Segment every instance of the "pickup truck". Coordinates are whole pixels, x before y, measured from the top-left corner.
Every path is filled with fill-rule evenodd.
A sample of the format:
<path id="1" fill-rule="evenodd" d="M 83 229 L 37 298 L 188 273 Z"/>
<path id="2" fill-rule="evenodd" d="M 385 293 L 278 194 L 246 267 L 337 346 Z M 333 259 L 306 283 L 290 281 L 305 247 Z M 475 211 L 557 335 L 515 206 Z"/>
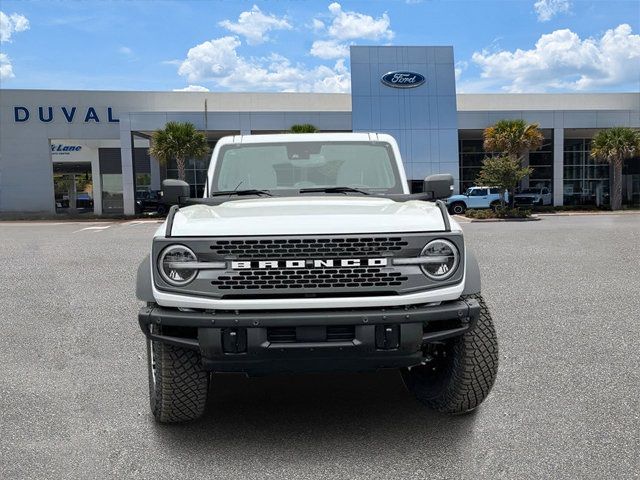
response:
<path id="1" fill-rule="evenodd" d="M 498 346 L 491 315 L 481 293 L 479 266 L 457 222 L 449 216 L 443 201 L 454 187 L 451 175 L 434 175 L 424 180 L 425 194 L 410 194 L 397 142 L 389 135 L 370 133 L 319 133 L 313 134 L 246 135 L 221 138 L 213 151 L 203 198 L 189 198 L 189 185 L 176 179 L 164 184 L 164 200 L 177 202 L 151 240 L 148 254 L 137 270 L 137 298 L 143 302 L 137 319 L 145 336 L 151 410 L 157 422 L 182 422 L 202 416 L 210 390 L 216 388 L 216 373 L 265 374 L 398 369 L 408 388 L 424 405 L 453 415 L 473 410 L 488 396 L 498 370 Z"/>
<path id="2" fill-rule="evenodd" d="M 449 210 L 452 214 L 462 214 L 468 209 L 485 209 L 498 207 L 501 203 L 500 188 L 477 186 L 468 188 L 463 194 L 455 195 L 449 197 L 446 202 Z M 505 202 L 508 201 L 508 193 L 504 192 Z"/>
<path id="3" fill-rule="evenodd" d="M 528 188 L 522 189 L 514 195 L 514 201 L 515 205 L 543 206 L 548 205 L 552 205 L 553 202 L 552 195 L 548 188 L 542 187 L 538 188 Z"/>

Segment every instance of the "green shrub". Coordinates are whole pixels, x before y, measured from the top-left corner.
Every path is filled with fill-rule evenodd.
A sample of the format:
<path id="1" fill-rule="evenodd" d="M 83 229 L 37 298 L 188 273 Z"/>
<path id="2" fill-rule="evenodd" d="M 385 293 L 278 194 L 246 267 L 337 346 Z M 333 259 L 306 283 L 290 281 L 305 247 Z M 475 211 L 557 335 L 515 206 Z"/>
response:
<path id="1" fill-rule="evenodd" d="M 468 218 L 479 219 L 484 219 L 497 218 L 495 212 L 491 209 L 470 209 L 465 212 L 465 214 Z"/>
<path id="2" fill-rule="evenodd" d="M 527 218 L 531 216 L 531 210 L 529 209 L 517 208 L 519 207 L 512 208 L 504 207 L 506 208 L 498 207 L 496 210 L 496 216 L 499 218 Z"/>

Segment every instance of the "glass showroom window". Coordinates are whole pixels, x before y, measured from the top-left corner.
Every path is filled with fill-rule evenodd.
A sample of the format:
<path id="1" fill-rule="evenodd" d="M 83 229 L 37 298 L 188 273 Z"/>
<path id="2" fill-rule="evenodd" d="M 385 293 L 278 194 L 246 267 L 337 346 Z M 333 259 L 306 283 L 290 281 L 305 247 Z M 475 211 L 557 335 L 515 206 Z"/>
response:
<path id="1" fill-rule="evenodd" d="M 497 153 L 484 151 L 482 139 L 460 139 L 459 143 L 460 161 L 460 191 L 463 192 L 468 188 L 475 185 L 475 181 L 482 167 L 482 162 L 486 156 L 491 156 Z M 544 139 L 544 143 L 540 149 L 529 154 L 529 164 L 534 170 L 529 180 L 530 187 L 544 187 L 552 189 L 553 181 L 553 139 L 550 137 Z"/>
<path id="2" fill-rule="evenodd" d="M 534 169 L 529 178 L 529 186 L 532 188 L 548 188 L 551 192 L 553 185 L 553 139 L 545 137 L 542 145 L 540 149 L 529 153 L 529 166 Z"/>
<path id="3" fill-rule="evenodd" d="M 484 151 L 482 139 L 461 139 L 459 144 L 460 160 L 460 191 L 463 192 L 470 187 L 476 184 L 475 180 L 479 173 L 482 166 L 483 159 L 491 154 Z"/>
<path id="4" fill-rule="evenodd" d="M 565 139 L 564 146 L 564 205 L 601 205 L 609 203 L 609 182 L 610 168 L 608 164 L 599 163 L 590 158 L 590 139 Z"/>
<path id="5" fill-rule="evenodd" d="M 208 160 L 198 159 L 190 159 L 186 161 L 185 172 L 185 180 L 190 186 L 191 191 L 190 194 L 193 197 L 202 197 L 204 192 L 204 188 L 207 176 Z M 166 173 L 166 178 L 177 179 L 178 177 L 178 173 L 176 161 L 173 160 L 167 164 Z"/>

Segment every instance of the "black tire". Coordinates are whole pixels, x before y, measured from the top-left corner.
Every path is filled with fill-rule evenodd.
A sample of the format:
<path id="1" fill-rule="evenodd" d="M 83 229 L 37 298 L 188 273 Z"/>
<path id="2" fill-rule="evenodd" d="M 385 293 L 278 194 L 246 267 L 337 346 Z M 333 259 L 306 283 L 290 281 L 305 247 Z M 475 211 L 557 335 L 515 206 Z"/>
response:
<path id="1" fill-rule="evenodd" d="M 490 207 L 495 213 L 501 205 L 500 201 L 495 201 L 490 204 Z"/>
<path id="2" fill-rule="evenodd" d="M 464 214 L 467 208 L 465 203 L 463 202 L 454 202 L 450 207 L 450 213 L 453 214 L 459 215 Z"/>
<path id="3" fill-rule="evenodd" d="M 433 359 L 424 365 L 402 370 L 402 375 L 406 386 L 423 404 L 440 412 L 451 414 L 461 414 L 474 410 L 488 395 L 495 381 L 498 369 L 498 347 L 496 334 L 489 311 L 480 293 L 462 298 L 472 298 L 480 302 L 481 311 L 477 322 L 472 330 L 444 345 L 434 348 L 429 355 Z"/>
<path id="4" fill-rule="evenodd" d="M 150 401 L 151 410 L 156 420 L 161 423 L 171 423 L 188 421 L 201 417 L 205 410 L 210 376 L 202 367 L 200 355 L 196 350 L 186 349 L 158 342 L 147 340 L 147 349 Z"/>

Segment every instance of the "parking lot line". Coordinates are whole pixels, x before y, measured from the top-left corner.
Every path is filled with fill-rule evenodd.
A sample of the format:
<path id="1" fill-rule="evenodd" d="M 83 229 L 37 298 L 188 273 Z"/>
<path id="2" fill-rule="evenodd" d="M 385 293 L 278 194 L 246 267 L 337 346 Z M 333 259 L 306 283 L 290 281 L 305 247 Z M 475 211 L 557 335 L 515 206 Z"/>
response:
<path id="1" fill-rule="evenodd" d="M 111 224 L 104 226 L 95 226 L 87 227 L 77 230 L 71 233 L 77 233 L 82 231 L 91 230 L 95 232 L 97 231 L 101 231 L 109 228 L 110 226 L 111 228 Z"/>

